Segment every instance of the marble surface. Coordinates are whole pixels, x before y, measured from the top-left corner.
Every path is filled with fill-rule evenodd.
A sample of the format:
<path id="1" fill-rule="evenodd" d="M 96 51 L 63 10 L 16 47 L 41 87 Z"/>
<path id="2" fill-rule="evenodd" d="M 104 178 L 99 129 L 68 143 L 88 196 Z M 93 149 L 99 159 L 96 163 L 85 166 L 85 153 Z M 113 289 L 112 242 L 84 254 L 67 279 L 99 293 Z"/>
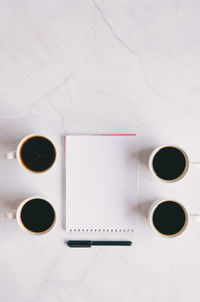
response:
<path id="1" fill-rule="evenodd" d="M 3 302 L 29 302 L 104 301 L 177 302 L 196 301 L 200 299 L 199 285 L 200 279 L 200 226 L 198 222 L 191 221 L 185 233 L 174 239 L 163 239 L 153 233 L 146 217 L 149 206 L 154 200 L 168 196 L 180 200 L 187 208 L 189 212 L 200 213 L 200 171 L 191 171 L 181 182 L 169 185 L 158 182 L 149 174 L 146 164 L 151 149 L 161 144 L 173 143 L 182 146 L 188 153 L 191 160 L 200 161 L 200 144 L 198 140 L 198 130 L 200 126 L 200 38 L 199 34 L 200 18 L 200 5 L 198 0 L 153 1 L 141 0 L 76 1 L 62 0 L 25 1 L 19 0 L 0 0 L 0 205 L 0 231 L 1 235 L 0 254 L 0 295 Z M 62 169 L 63 165 L 62 148 L 62 136 L 67 133 L 109 133 L 137 133 L 140 145 L 139 212 L 138 230 L 132 236 L 96 235 L 97 238 L 130 239 L 135 243 L 131 248 L 96 247 L 89 249 L 69 249 L 65 243 L 66 239 L 79 237 L 66 234 L 63 228 Z M 18 166 L 16 161 L 9 161 L 4 158 L 4 153 L 15 149 L 21 138 L 28 134 L 37 132 L 45 134 L 56 142 L 58 153 L 58 160 L 53 169 L 44 175 L 34 175 L 27 173 Z M 45 196 L 52 200 L 58 211 L 58 223 L 53 231 L 42 237 L 34 237 L 21 231 L 17 226 L 16 221 L 4 219 L 4 212 L 16 208 L 19 203 L 27 197 L 34 194 Z"/>

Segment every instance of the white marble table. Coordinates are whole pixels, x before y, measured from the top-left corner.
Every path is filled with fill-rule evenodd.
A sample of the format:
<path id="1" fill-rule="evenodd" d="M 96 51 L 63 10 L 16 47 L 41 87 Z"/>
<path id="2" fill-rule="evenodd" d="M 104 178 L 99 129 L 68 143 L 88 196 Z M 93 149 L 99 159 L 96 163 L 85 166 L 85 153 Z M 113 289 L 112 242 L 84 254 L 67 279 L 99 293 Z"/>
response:
<path id="1" fill-rule="evenodd" d="M 0 253 L 0 299 L 4 302 L 67 302 L 105 302 L 134 302 L 176 302 L 199 301 L 200 297 L 200 224 L 191 222 L 187 231 L 181 236 L 175 239 L 163 239 L 155 235 L 151 230 L 145 215 L 151 202 L 158 198 L 169 196 L 181 200 L 191 212 L 200 212 L 200 173 L 196 171 L 189 173 L 181 183 L 168 185 L 160 183 L 152 178 L 146 166 L 147 156 L 152 148 L 161 144 L 174 143 L 183 147 L 189 153 L 191 160 L 200 161 L 199 131 L 200 127 L 200 4 L 197 0 L 171 1 L 124 0 L 92 1 L 46 0 L 40 1 L 0 0 L 0 7 L 0 208 L 0 232 L 1 236 Z M 134 245 L 130 248 L 97 247 L 89 249 L 68 249 L 64 240 L 74 237 L 66 234 L 63 228 L 62 175 L 63 162 L 61 136 L 67 133 L 107 133 L 137 133 L 140 140 L 140 155 L 141 161 L 139 185 L 140 185 L 138 230 L 131 238 L 127 235 L 122 238 L 133 239 Z M 15 161 L 9 161 L 4 158 L 4 153 L 16 147 L 18 141 L 24 136 L 34 132 L 44 133 L 54 139 L 58 148 L 58 160 L 56 166 L 46 175 L 32 175 L 22 170 Z M 15 208 L 23 199 L 34 194 L 46 196 L 54 202 L 59 216 L 57 227 L 44 237 L 31 236 L 21 231 L 14 220 L 6 220 L 3 214 L 6 210 Z M 120 237 L 113 234 L 110 238 Z"/>

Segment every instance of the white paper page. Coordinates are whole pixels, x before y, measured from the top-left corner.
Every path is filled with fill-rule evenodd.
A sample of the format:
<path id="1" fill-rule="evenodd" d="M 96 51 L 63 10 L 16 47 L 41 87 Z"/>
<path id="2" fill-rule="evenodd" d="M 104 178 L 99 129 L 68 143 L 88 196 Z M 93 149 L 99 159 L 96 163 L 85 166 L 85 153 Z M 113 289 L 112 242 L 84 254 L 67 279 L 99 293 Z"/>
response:
<path id="1" fill-rule="evenodd" d="M 136 136 L 130 135 L 95 135 L 89 136 L 85 135 L 79 136 L 69 136 L 65 137 L 66 175 L 66 227 L 67 231 L 116 231 L 121 232 L 134 230 L 137 222 L 137 165 Z"/>

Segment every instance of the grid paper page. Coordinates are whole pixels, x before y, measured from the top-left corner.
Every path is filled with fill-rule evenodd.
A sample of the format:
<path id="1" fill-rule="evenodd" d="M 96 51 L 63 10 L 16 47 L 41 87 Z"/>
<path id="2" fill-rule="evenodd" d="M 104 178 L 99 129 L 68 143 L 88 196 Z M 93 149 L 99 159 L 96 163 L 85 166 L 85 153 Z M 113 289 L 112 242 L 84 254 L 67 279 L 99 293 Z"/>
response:
<path id="1" fill-rule="evenodd" d="M 134 231 L 137 221 L 137 170 L 136 135 L 85 135 L 69 135 L 65 137 L 66 182 L 66 231 Z"/>

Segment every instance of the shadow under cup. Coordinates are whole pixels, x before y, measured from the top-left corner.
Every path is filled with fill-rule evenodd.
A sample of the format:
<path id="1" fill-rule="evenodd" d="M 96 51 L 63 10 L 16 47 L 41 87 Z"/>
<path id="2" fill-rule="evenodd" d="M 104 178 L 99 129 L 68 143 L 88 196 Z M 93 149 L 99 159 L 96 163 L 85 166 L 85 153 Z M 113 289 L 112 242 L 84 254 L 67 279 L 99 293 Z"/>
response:
<path id="1" fill-rule="evenodd" d="M 56 152 L 55 148 L 53 144 L 50 140 L 45 137 L 41 136 L 31 136 L 33 137 L 28 137 L 22 144 L 19 151 L 20 160 L 23 166 L 27 169 L 33 172 L 43 172 L 51 168 L 55 161 L 56 157 Z"/>

